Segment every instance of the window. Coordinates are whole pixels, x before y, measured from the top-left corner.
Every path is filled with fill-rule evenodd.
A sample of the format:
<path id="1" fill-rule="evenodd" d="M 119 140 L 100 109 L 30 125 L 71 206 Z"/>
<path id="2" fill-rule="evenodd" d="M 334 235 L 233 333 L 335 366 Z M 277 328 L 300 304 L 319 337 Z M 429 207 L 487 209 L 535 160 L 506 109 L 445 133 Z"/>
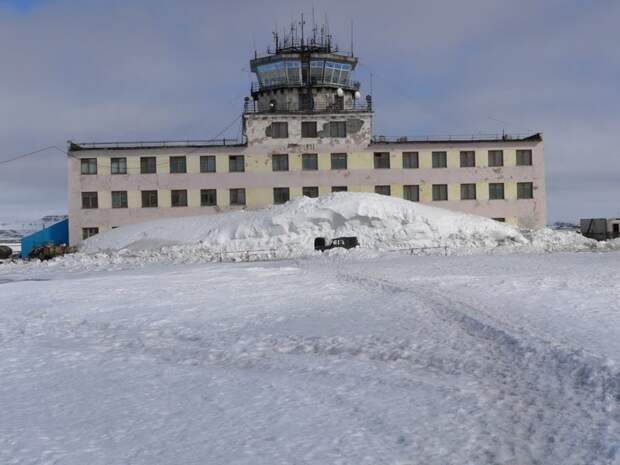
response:
<path id="1" fill-rule="evenodd" d="M 447 185 L 445 184 L 435 184 L 433 185 L 432 186 L 432 197 L 433 201 L 447 201 L 448 199 L 448 192 Z"/>
<path id="2" fill-rule="evenodd" d="M 85 227 L 87 228 L 82 228 L 82 236 L 83 240 L 85 240 L 99 233 L 99 228 L 97 227 Z"/>
<path id="3" fill-rule="evenodd" d="M 467 184 L 461 184 L 461 200 L 475 200 L 476 198 L 476 184 L 474 183 L 469 183 Z"/>
<path id="4" fill-rule="evenodd" d="M 111 174 L 115 175 L 116 174 L 127 174 L 127 162 L 126 158 L 111 158 Z"/>
<path id="5" fill-rule="evenodd" d="M 271 137 L 274 138 L 288 138 L 288 123 L 286 122 L 272 122 L 271 127 Z"/>
<path id="6" fill-rule="evenodd" d="M 301 126 L 302 139 L 303 138 L 316 138 L 317 136 L 317 122 L 315 121 L 302 121 Z"/>
<path id="7" fill-rule="evenodd" d="M 501 150 L 489 150 L 488 153 L 488 166 L 491 167 L 498 167 L 503 166 L 503 151 Z"/>
<path id="8" fill-rule="evenodd" d="M 302 170 L 318 170 L 318 158 L 317 154 L 302 154 Z"/>
<path id="9" fill-rule="evenodd" d="M 419 157 L 418 152 L 403 152 L 403 168 L 406 169 L 415 169 L 419 168 Z"/>
<path id="10" fill-rule="evenodd" d="M 311 198 L 317 198 L 319 195 L 319 188 L 316 186 L 311 186 L 309 187 L 303 187 L 302 190 L 302 195 Z"/>
<path id="11" fill-rule="evenodd" d="M 460 154 L 460 167 L 475 167 L 475 151 L 461 151 Z"/>
<path id="12" fill-rule="evenodd" d="M 490 183 L 489 186 L 489 199 L 504 199 L 504 184 L 502 183 Z"/>
<path id="13" fill-rule="evenodd" d="M 201 206 L 216 206 L 217 204 L 217 190 L 215 189 L 201 189 Z"/>
<path id="14" fill-rule="evenodd" d="M 517 150 L 516 153 L 516 165 L 519 166 L 528 166 L 532 165 L 532 150 L 528 149 L 526 150 Z"/>
<path id="15" fill-rule="evenodd" d="M 141 174 L 152 174 L 156 173 L 156 157 L 141 157 L 140 160 L 140 170 Z"/>
<path id="16" fill-rule="evenodd" d="M 82 192 L 82 208 L 85 209 L 97 209 L 98 207 L 98 196 L 97 192 Z"/>
<path id="17" fill-rule="evenodd" d="M 147 191 L 141 191 L 142 203 L 142 208 L 154 208 L 158 207 L 158 192 L 155 190 L 151 190 Z"/>
<path id="18" fill-rule="evenodd" d="M 504 223 L 505 222 L 505 218 L 501 217 L 495 217 L 497 218 L 492 218 L 493 220 Z"/>
<path id="19" fill-rule="evenodd" d="M 273 154 L 272 157 L 272 171 L 289 171 L 289 165 L 288 154 Z"/>
<path id="20" fill-rule="evenodd" d="M 406 185 L 404 186 L 403 187 L 403 196 L 405 200 L 413 201 L 415 202 L 419 202 L 419 186 L 417 185 Z"/>
<path id="21" fill-rule="evenodd" d="M 533 197 L 533 183 L 531 182 L 520 182 L 518 183 L 517 184 L 517 199 L 532 199 Z"/>
<path id="22" fill-rule="evenodd" d="M 331 191 L 333 192 L 331 193 L 340 192 L 347 192 L 348 190 L 347 186 L 332 186 Z"/>
<path id="23" fill-rule="evenodd" d="M 290 199 L 290 191 L 288 187 L 277 187 L 272 190 L 274 191 L 273 192 L 274 204 L 282 204 L 288 202 Z"/>
<path id="24" fill-rule="evenodd" d="M 216 173 L 216 157 L 213 155 L 208 155 L 206 156 L 200 156 L 200 173 Z"/>
<path id="25" fill-rule="evenodd" d="M 229 171 L 232 172 L 243 172 L 245 171 L 245 167 L 244 156 L 242 155 L 238 155 L 236 156 L 229 156 Z"/>
<path id="26" fill-rule="evenodd" d="M 81 159 L 81 174 L 84 175 L 96 175 L 97 173 L 97 159 L 95 158 L 90 158 L 86 159 Z"/>
<path id="27" fill-rule="evenodd" d="M 447 166 L 447 153 L 444 151 L 435 151 L 437 152 L 432 152 L 432 167 L 435 168 L 446 168 Z"/>
<path id="28" fill-rule="evenodd" d="M 391 194 L 391 189 L 389 185 L 379 185 L 375 186 L 375 193 L 377 194 L 390 196 Z"/>
<path id="29" fill-rule="evenodd" d="M 331 156 L 331 169 L 334 170 L 346 170 L 347 168 L 347 154 L 345 153 L 332 153 Z"/>
<path id="30" fill-rule="evenodd" d="M 330 137 L 339 137 L 341 138 L 346 137 L 347 133 L 346 132 L 346 122 L 344 121 L 331 121 L 330 124 Z"/>
<path id="31" fill-rule="evenodd" d="M 112 208 L 128 208 L 127 191 L 112 191 L 111 196 L 112 204 Z"/>
<path id="32" fill-rule="evenodd" d="M 187 190 L 171 190 L 171 206 L 174 207 L 187 207 L 188 203 L 187 202 Z"/>
<path id="33" fill-rule="evenodd" d="M 174 156 L 170 157 L 170 173 L 185 173 L 187 172 L 186 161 L 186 157 L 184 156 Z"/>
<path id="34" fill-rule="evenodd" d="M 230 205 L 245 205 L 246 203 L 245 189 L 243 188 L 236 188 L 234 189 L 230 189 Z"/>
<path id="35" fill-rule="evenodd" d="M 374 168 L 377 169 L 389 169 L 390 167 L 390 156 L 389 152 L 377 152 L 379 153 L 374 153 Z"/>

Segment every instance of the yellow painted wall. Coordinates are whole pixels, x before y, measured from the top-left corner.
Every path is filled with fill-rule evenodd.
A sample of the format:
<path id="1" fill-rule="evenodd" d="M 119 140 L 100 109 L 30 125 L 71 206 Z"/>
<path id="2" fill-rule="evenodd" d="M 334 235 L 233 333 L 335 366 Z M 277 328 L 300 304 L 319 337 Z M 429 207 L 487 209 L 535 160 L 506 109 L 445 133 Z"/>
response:
<path id="1" fill-rule="evenodd" d="M 158 173 L 163 173 L 161 174 L 169 173 L 170 169 L 169 156 L 157 156 L 156 158 L 157 168 L 156 166 L 157 172 Z"/>
<path id="2" fill-rule="evenodd" d="M 98 207 L 101 208 L 111 208 L 111 191 L 98 191 Z"/>
<path id="3" fill-rule="evenodd" d="M 349 153 L 347 161 L 347 168 L 353 170 L 358 169 L 362 170 L 373 169 L 374 167 L 374 152 L 356 152 L 354 153 Z"/>
<path id="4" fill-rule="evenodd" d="M 292 171 L 301 171 L 302 169 L 302 154 L 296 153 L 292 153 L 294 154 L 289 154 L 289 170 Z"/>
<path id="5" fill-rule="evenodd" d="M 228 172 L 229 164 L 229 160 L 228 155 L 217 155 L 216 158 L 216 172 L 221 173 L 223 173 Z M 218 205 L 219 203 L 219 191 L 218 193 Z"/>
<path id="6" fill-rule="evenodd" d="M 161 189 L 159 190 L 158 191 L 158 206 L 162 208 L 166 208 L 171 207 L 171 191 L 169 190 L 165 190 Z"/>
<path id="7" fill-rule="evenodd" d="M 259 172 L 269 172 L 273 171 L 272 164 L 272 159 L 270 155 L 246 155 L 245 160 L 246 171 Z"/>
<path id="8" fill-rule="evenodd" d="M 401 185 L 392 185 L 390 186 L 391 190 L 391 196 L 399 198 L 403 198 L 403 186 Z"/>
<path id="9" fill-rule="evenodd" d="M 488 167 L 488 150 L 477 150 L 475 155 L 476 159 L 476 167 L 479 167 L 484 168 Z"/>
<path id="10" fill-rule="evenodd" d="M 141 208 L 141 195 L 140 191 L 128 191 L 127 195 L 128 199 L 128 208 Z"/>
<path id="11" fill-rule="evenodd" d="M 140 157 L 127 157 L 127 170 L 128 174 L 140 174 Z"/>
<path id="12" fill-rule="evenodd" d="M 246 206 L 253 208 L 273 204 L 273 188 L 251 188 L 246 190 Z"/>
<path id="13" fill-rule="evenodd" d="M 508 200 L 516 200 L 517 198 L 517 186 L 516 182 L 505 182 L 504 185 L 504 198 Z"/>
<path id="14" fill-rule="evenodd" d="M 188 207 L 200 207 L 201 205 L 200 190 L 188 190 Z"/>
<path id="15" fill-rule="evenodd" d="M 318 166 L 319 170 L 330 170 L 331 168 L 331 154 L 329 153 L 319 153 L 318 156 Z"/>
<path id="16" fill-rule="evenodd" d="M 488 183 L 484 182 L 485 183 L 476 183 L 476 192 L 477 200 L 484 201 L 488 201 L 489 199 L 489 190 Z"/>
<path id="17" fill-rule="evenodd" d="M 230 204 L 230 197 L 229 190 L 227 189 L 217 189 L 217 205 L 221 207 L 228 207 Z M 247 196 L 247 191 L 246 194 Z"/>
<path id="18" fill-rule="evenodd" d="M 504 166 L 509 166 L 511 167 L 516 166 L 516 149 L 504 149 Z"/>
<path id="19" fill-rule="evenodd" d="M 449 184 L 448 187 L 448 199 L 449 201 L 453 201 L 460 200 L 460 184 Z"/>
<path id="20" fill-rule="evenodd" d="M 393 169 L 402 169 L 402 152 L 391 152 L 390 155 L 390 168 Z"/>
<path id="21" fill-rule="evenodd" d="M 187 159 L 187 172 L 190 173 L 199 173 L 200 171 L 200 156 L 187 156 L 186 161 Z M 189 199 L 188 197 L 188 201 L 189 203 Z"/>
<path id="22" fill-rule="evenodd" d="M 319 196 L 327 195 L 331 193 L 331 186 L 319 186 Z"/>
<path id="23" fill-rule="evenodd" d="M 419 168 L 422 169 L 431 169 L 432 167 L 432 152 L 430 151 L 419 151 Z"/>
<path id="24" fill-rule="evenodd" d="M 290 190 L 290 197 L 291 199 L 294 198 L 302 197 L 302 187 L 291 187 Z"/>
<path id="25" fill-rule="evenodd" d="M 447 151 L 447 167 L 450 168 L 460 168 L 460 150 L 451 150 Z"/>
<path id="26" fill-rule="evenodd" d="M 428 184 L 420 184 L 419 190 L 419 194 L 420 202 L 425 202 L 423 203 L 432 202 L 432 185 Z"/>

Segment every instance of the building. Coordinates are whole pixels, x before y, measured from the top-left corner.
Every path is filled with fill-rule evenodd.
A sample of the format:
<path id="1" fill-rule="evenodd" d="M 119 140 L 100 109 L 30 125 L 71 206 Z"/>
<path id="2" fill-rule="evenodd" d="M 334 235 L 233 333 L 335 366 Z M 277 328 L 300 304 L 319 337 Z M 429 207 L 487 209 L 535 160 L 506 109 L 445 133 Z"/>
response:
<path id="1" fill-rule="evenodd" d="M 337 191 L 374 192 L 535 228 L 544 226 L 546 221 L 543 140 L 540 133 L 517 137 L 504 135 L 390 140 L 372 135 L 373 108 L 371 96 L 361 97 L 359 83 L 352 79 L 358 58 L 335 51 L 329 34 L 316 33 L 307 41 L 293 32 L 282 40 L 275 34 L 275 49 L 250 61 L 257 80 L 251 87 L 251 97 L 246 97 L 242 115 L 243 141 L 144 142 L 124 143 L 69 143 L 68 158 L 70 241 L 72 245 L 95 234 L 121 225 L 160 218 L 214 213 L 230 209 L 256 208 L 302 196 L 314 197 Z"/>

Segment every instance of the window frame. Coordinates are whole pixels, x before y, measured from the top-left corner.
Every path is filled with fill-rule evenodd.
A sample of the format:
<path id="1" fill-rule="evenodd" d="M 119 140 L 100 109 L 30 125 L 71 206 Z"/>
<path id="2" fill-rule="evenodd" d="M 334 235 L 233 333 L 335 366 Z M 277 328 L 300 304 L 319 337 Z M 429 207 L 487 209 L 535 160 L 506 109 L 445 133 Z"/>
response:
<path id="1" fill-rule="evenodd" d="M 373 163 L 374 169 L 390 169 L 391 167 L 390 152 L 374 152 L 373 157 Z M 387 159 L 387 164 L 386 162 Z"/>
<path id="2" fill-rule="evenodd" d="M 171 197 L 170 196 L 171 202 L 171 207 L 176 208 L 188 207 L 188 191 L 185 189 L 174 189 L 170 191 Z M 175 194 L 177 198 L 175 203 Z"/>
<path id="3" fill-rule="evenodd" d="M 96 157 L 91 158 L 80 158 L 80 175 L 97 175 L 98 165 Z M 89 168 L 85 172 L 85 167 Z M 90 170 L 94 167 L 94 171 Z"/>
<path id="4" fill-rule="evenodd" d="M 201 155 L 199 159 L 199 165 L 200 173 L 216 173 L 217 169 L 216 162 L 216 155 Z M 211 167 L 210 164 L 212 161 L 212 169 L 208 169 Z"/>
<path id="5" fill-rule="evenodd" d="M 382 195 L 391 196 L 391 186 L 389 185 L 375 185 L 374 188 L 375 194 Z"/>
<path id="6" fill-rule="evenodd" d="M 244 188 L 230 188 L 229 191 L 229 204 L 232 206 L 246 206 L 247 201 L 246 194 L 246 189 Z M 243 202 L 239 202 L 237 198 L 235 198 L 235 202 L 233 202 L 233 191 L 236 195 L 239 194 L 243 194 Z"/>
<path id="7" fill-rule="evenodd" d="M 435 201 L 448 201 L 448 185 L 446 184 L 432 184 L 432 200 Z M 444 192 L 445 190 L 445 198 L 440 198 L 438 197 L 443 197 L 443 195 L 441 196 L 437 194 Z"/>
<path id="8" fill-rule="evenodd" d="M 302 171 L 317 171 L 319 167 L 318 164 L 318 154 L 316 153 L 306 153 L 302 154 Z M 314 162 L 314 166 L 315 167 L 311 168 L 306 167 L 306 161 L 308 161 L 309 160 L 313 160 Z"/>
<path id="9" fill-rule="evenodd" d="M 517 149 L 516 152 L 516 166 L 532 166 L 533 162 L 533 153 L 532 149 Z M 523 155 L 527 155 L 526 159 L 527 163 L 523 163 Z"/>
<path id="10" fill-rule="evenodd" d="M 330 137 L 335 138 L 346 138 L 347 134 L 346 121 L 329 121 L 329 131 Z"/>
<path id="11" fill-rule="evenodd" d="M 317 186 L 306 186 L 302 187 L 302 195 L 311 198 L 318 198 L 319 196 L 319 187 Z M 308 189 L 312 189 L 313 191 L 312 190 L 313 193 L 316 192 L 316 195 L 307 195 L 306 190 Z"/>
<path id="12" fill-rule="evenodd" d="M 169 156 L 169 170 L 170 174 L 183 174 L 187 173 L 187 156 Z"/>
<path id="13" fill-rule="evenodd" d="M 420 200 L 420 187 L 417 183 L 413 185 L 403 185 L 403 199 L 414 202 L 419 202 Z M 411 197 L 415 197 L 415 199 L 411 198 L 406 194 L 409 192 L 415 192 L 415 196 L 411 196 Z"/>
<path id="14" fill-rule="evenodd" d="M 126 191 L 111 191 L 111 207 L 114 209 L 121 209 L 128 208 L 128 192 Z M 119 194 L 120 196 L 120 205 L 115 206 L 115 193 L 117 197 Z"/>
<path id="15" fill-rule="evenodd" d="M 432 151 L 432 168 L 435 169 L 440 169 L 447 168 L 447 151 Z"/>
<path id="16" fill-rule="evenodd" d="M 419 151 L 407 151 L 402 153 L 402 169 L 419 169 Z M 413 159 L 416 161 L 412 164 Z"/>
<path id="17" fill-rule="evenodd" d="M 86 191 L 81 193 L 81 209 L 85 209 L 89 210 L 94 209 L 98 209 L 98 191 Z"/>
<path id="18" fill-rule="evenodd" d="M 505 184 L 503 183 L 489 183 L 489 200 L 505 200 Z M 501 185 L 501 197 L 497 196 L 499 195 L 499 190 L 497 190 Z"/>
<path id="19" fill-rule="evenodd" d="M 245 171 L 245 156 L 243 155 L 229 155 L 229 172 L 234 173 L 246 172 Z M 240 168 L 241 166 L 241 169 L 237 169 L 239 163 L 241 163 Z"/>
<path id="20" fill-rule="evenodd" d="M 331 170 L 347 170 L 348 168 L 348 154 L 339 152 L 337 153 L 331 153 L 330 156 L 331 165 Z M 343 159 L 344 161 L 344 167 L 341 167 L 335 166 L 337 161 Z"/>
<path id="21" fill-rule="evenodd" d="M 147 157 L 140 157 L 140 174 L 157 174 L 157 158 L 154 156 L 149 156 Z M 152 170 L 150 169 L 152 164 Z"/>
<path id="22" fill-rule="evenodd" d="M 344 185 L 346 186 L 331 186 L 331 191 L 332 193 L 341 192 L 348 192 L 348 186 Z"/>
<path id="23" fill-rule="evenodd" d="M 464 183 L 460 184 L 460 199 L 463 200 L 476 200 L 477 198 L 477 188 L 476 183 Z M 472 196 L 470 191 L 467 190 L 472 188 L 473 186 L 473 196 Z"/>
<path id="24" fill-rule="evenodd" d="M 83 227 L 82 230 L 82 240 L 86 240 L 98 234 L 99 234 L 99 228 L 97 227 Z"/>
<path id="25" fill-rule="evenodd" d="M 504 165 L 504 154 L 502 149 L 495 149 L 491 150 L 488 150 L 488 166 L 491 167 L 503 167 Z M 498 163 L 494 156 L 499 156 L 499 163 Z"/>
<path id="26" fill-rule="evenodd" d="M 274 187 L 273 190 L 273 204 L 276 205 L 280 205 L 290 201 L 290 188 L 288 187 Z M 281 194 L 285 194 L 282 198 L 278 199 L 278 195 L 280 195 Z M 286 198 L 286 200 L 282 199 Z"/>
<path id="27" fill-rule="evenodd" d="M 276 139 L 285 139 L 289 137 L 288 125 L 288 121 L 271 121 L 271 138 Z"/>
<path id="28" fill-rule="evenodd" d="M 272 172 L 278 172 L 289 171 L 289 154 L 273 154 L 271 158 L 272 158 Z"/>
<path id="29" fill-rule="evenodd" d="M 460 168 L 472 168 L 476 167 L 476 150 L 464 150 L 460 152 Z M 470 158 L 471 155 L 471 160 Z"/>
<path id="30" fill-rule="evenodd" d="M 112 157 L 110 160 L 110 175 L 123 175 L 127 174 L 127 157 Z"/>
<path id="31" fill-rule="evenodd" d="M 317 138 L 318 136 L 318 128 L 317 121 L 302 121 L 301 124 L 301 137 L 304 138 Z M 310 126 L 311 130 L 309 132 L 308 129 Z M 307 134 L 309 133 L 310 135 Z"/>
<path id="32" fill-rule="evenodd" d="M 519 199 L 530 200 L 534 198 L 534 186 L 533 182 L 517 182 L 517 199 Z M 530 195 L 528 196 L 524 196 L 522 195 L 523 191 L 522 188 L 527 186 L 530 189 L 526 192 Z"/>
<path id="33" fill-rule="evenodd" d="M 141 190 L 141 208 L 159 208 L 158 195 L 158 190 Z M 154 198 L 154 203 L 150 201 Z M 145 195 L 146 196 L 147 202 L 145 202 Z M 153 196 L 154 193 L 154 197 Z"/>
<path id="34" fill-rule="evenodd" d="M 200 197 L 201 207 L 213 207 L 217 206 L 217 189 L 210 188 L 200 189 Z M 212 203 L 208 202 L 205 201 L 205 198 L 209 196 L 209 194 L 213 194 L 213 201 Z"/>

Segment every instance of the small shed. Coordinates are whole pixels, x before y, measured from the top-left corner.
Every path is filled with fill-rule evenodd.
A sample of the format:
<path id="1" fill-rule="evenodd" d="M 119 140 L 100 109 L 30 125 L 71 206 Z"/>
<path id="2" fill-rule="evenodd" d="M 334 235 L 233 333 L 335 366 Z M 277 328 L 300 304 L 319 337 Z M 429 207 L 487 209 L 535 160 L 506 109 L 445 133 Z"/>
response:
<path id="1" fill-rule="evenodd" d="M 21 258 L 27 258 L 36 247 L 50 245 L 67 245 L 69 242 L 69 230 L 68 219 L 65 219 L 41 230 L 26 236 L 21 239 Z"/>
<path id="2" fill-rule="evenodd" d="M 609 239 L 612 239 L 620 237 L 620 218 L 590 218 L 588 219 L 580 219 L 580 225 L 581 233 L 586 237 L 587 237 L 602 241 Z"/>

